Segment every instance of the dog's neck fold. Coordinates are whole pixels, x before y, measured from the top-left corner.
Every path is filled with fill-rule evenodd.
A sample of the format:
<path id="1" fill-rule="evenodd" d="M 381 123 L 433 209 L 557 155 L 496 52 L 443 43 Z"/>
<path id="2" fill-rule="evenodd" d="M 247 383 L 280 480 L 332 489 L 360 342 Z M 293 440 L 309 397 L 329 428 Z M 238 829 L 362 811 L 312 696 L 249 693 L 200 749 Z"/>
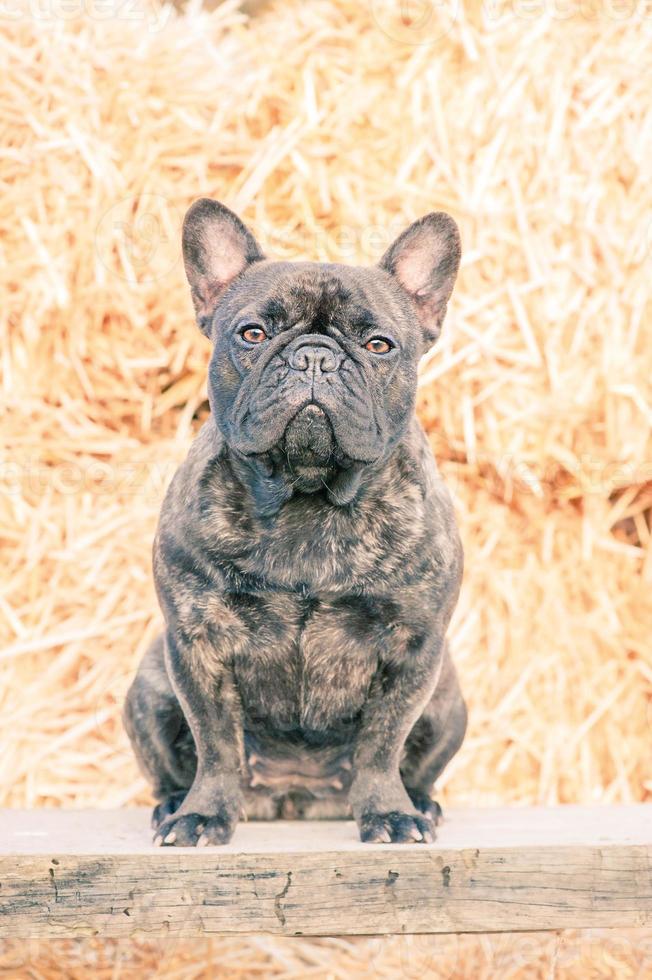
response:
<path id="1" fill-rule="evenodd" d="M 368 481 L 364 476 L 371 475 L 371 468 L 364 464 L 352 461 L 348 466 L 325 467 L 317 485 L 311 480 L 312 489 L 304 489 L 300 475 L 293 473 L 290 466 L 284 465 L 272 454 L 246 456 L 228 448 L 229 458 L 234 475 L 250 495 L 255 513 L 261 519 L 272 520 L 288 501 L 298 493 L 309 495 L 322 492 L 330 505 L 341 507 L 353 504 L 362 494 Z"/>

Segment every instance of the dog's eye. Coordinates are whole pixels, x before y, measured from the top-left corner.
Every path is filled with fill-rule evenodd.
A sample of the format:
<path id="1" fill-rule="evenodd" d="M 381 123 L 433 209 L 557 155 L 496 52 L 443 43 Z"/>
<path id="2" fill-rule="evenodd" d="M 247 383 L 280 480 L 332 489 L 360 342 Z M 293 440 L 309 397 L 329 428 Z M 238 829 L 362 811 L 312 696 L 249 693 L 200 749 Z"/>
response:
<path id="1" fill-rule="evenodd" d="M 255 325 L 251 325 L 243 328 L 240 332 L 241 337 L 248 343 L 257 344 L 261 343 L 267 339 L 267 335 L 265 331 L 262 327 Z"/>
<path id="2" fill-rule="evenodd" d="M 367 350 L 375 354 L 386 354 L 394 347 L 387 339 L 380 337 L 373 337 L 367 342 L 365 346 Z"/>

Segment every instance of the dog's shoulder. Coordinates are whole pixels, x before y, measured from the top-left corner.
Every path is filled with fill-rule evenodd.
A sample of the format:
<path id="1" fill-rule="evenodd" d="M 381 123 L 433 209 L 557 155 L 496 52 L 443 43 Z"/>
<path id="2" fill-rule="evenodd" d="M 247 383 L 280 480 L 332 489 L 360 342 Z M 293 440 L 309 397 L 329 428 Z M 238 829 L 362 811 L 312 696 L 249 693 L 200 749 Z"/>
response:
<path id="1" fill-rule="evenodd" d="M 224 454 L 224 439 L 211 415 L 204 424 L 190 447 L 187 456 L 177 470 L 168 488 L 162 505 L 159 523 L 159 533 L 184 525 L 195 524 L 201 509 L 205 505 L 204 496 L 206 486 L 214 481 L 213 474 Z"/>
<path id="2" fill-rule="evenodd" d="M 443 534 L 449 531 L 453 536 L 457 533 L 453 501 L 450 491 L 440 472 L 433 454 L 432 449 L 423 427 L 415 416 L 397 451 L 396 458 L 397 465 L 395 469 L 388 468 L 386 484 L 390 497 L 393 495 L 398 506 L 404 498 L 410 499 L 409 489 L 417 491 L 426 505 L 418 508 L 418 519 L 422 520 L 425 530 Z M 416 516 L 413 512 L 412 519 Z"/>
<path id="3" fill-rule="evenodd" d="M 394 496 L 400 509 L 402 500 L 408 502 L 409 511 L 401 515 L 405 524 L 416 523 L 420 542 L 408 567 L 414 581 L 426 581 L 431 579 L 437 582 L 438 587 L 444 583 L 455 592 L 459 586 L 463 568 L 463 549 L 456 519 L 453 497 L 439 470 L 428 439 L 418 419 L 414 417 L 398 453 L 399 470 L 402 475 L 402 484 L 399 492 L 394 491 Z M 419 491 L 419 507 L 414 504 L 415 491 Z"/>
<path id="4" fill-rule="evenodd" d="M 212 499 L 220 482 L 216 477 L 223 464 L 224 440 L 211 416 L 199 432 L 182 464 L 178 468 L 167 490 L 161 509 L 153 547 L 153 559 L 155 578 L 159 592 L 168 584 L 178 588 L 180 583 L 201 581 L 221 587 L 221 575 L 207 553 L 207 519 L 216 506 Z"/>

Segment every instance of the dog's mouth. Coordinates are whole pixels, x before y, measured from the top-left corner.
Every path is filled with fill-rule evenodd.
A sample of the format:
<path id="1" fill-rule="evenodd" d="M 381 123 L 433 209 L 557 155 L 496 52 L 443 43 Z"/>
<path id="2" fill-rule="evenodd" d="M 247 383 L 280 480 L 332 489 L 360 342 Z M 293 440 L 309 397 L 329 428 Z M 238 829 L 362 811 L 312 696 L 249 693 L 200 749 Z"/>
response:
<path id="1" fill-rule="evenodd" d="M 299 411 L 288 423 L 280 444 L 279 462 L 286 472 L 295 489 L 304 492 L 312 492 L 329 487 L 335 475 L 341 468 L 350 466 L 351 462 L 338 445 L 331 421 L 323 408 L 315 403 L 310 403 Z"/>
<path id="2" fill-rule="evenodd" d="M 245 461 L 258 473 L 255 479 L 259 499 L 258 512 L 266 516 L 277 513 L 280 507 L 293 493 L 308 494 L 325 491 L 330 502 L 337 505 L 347 505 L 355 499 L 360 488 L 365 464 L 346 454 L 339 443 L 334 427 L 327 411 L 315 402 L 310 402 L 298 410 L 287 423 L 279 440 L 267 449 L 254 454 L 239 454 L 240 460 Z"/>
<path id="3" fill-rule="evenodd" d="M 337 447 L 333 427 L 325 411 L 318 404 L 310 403 L 303 408 L 289 421 L 282 438 L 282 449 L 289 463 L 295 468 L 324 468 L 335 464 L 340 460 L 336 459 Z"/>

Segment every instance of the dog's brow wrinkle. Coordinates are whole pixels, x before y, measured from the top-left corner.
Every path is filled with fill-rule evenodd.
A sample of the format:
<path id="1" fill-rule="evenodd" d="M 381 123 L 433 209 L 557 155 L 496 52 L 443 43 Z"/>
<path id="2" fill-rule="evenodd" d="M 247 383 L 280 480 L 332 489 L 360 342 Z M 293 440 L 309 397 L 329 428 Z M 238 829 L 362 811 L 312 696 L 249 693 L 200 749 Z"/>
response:
<path id="1" fill-rule="evenodd" d="M 276 324 L 277 324 L 287 319 L 287 311 L 282 302 L 274 298 L 268 298 L 264 304 L 261 311 L 263 317 Z"/>

